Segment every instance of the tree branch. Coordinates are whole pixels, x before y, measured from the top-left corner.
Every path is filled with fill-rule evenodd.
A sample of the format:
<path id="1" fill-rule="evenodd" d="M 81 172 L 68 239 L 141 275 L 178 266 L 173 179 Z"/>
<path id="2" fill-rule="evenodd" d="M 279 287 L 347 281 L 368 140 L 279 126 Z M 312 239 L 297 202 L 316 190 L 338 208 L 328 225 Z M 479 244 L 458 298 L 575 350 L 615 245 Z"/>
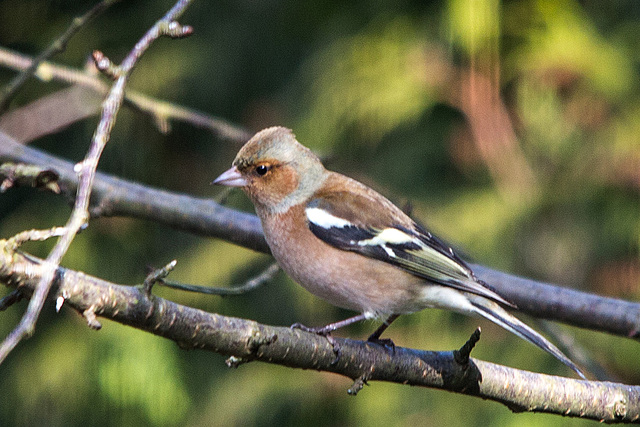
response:
<path id="1" fill-rule="evenodd" d="M 92 194 L 90 210 L 92 217 L 109 216 L 124 216 L 150 220 L 176 228 L 205 236 L 218 237 L 248 248 L 268 253 L 269 249 L 263 237 L 259 219 L 254 215 L 237 211 L 223 206 L 209 199 L 202 199 L 151 188 L 106 174 L 97 171 Z M 63 196 L 72 201 L 75 196 L 78 180 L 73 168 L 73 164 L 35 149 L 21 145 L 0 130 L 0 163 L 8 162 L 21 163 L 37 166 L 43 170 L 55 171 L 58 175 L 58 185 Z"/>
<path id="2" fill-rule="evenodd" d="M 249 132 L 220 118 L 210 116 L 199 111 L 191 109 L 162 100 L 150 97 L 134 90 L 128 89 L 125 95 L 125 103 L 130 106 L 152 116 L 162 132 L 168 132 L 171 120 L 177 120 L 189 123 L 197 127 L 209 129 L 213 134 L 222 139 L 242 143 L 248 140 L 252 136 Z M 98 75 L 45 61 L 36 68 L 35 76 L 45 81 L 55 80 L 70 84 L 78 88 L 84 88 L 86 93 L 82 94 L 83 100 L 96 94 L 104 96 L 109 92 L 109 86 Z M 28 56 L 0 46 L 0 65 L 11 69 L 23 71 L 32 66 L 35 60 Z M 10 125 L 15 122 L 23 127 L 25 122 L 19 117 L 13 117 L 13 111 L 9 111 L 0 117 L 0 127 L 4 130 L 19 127 Z M 78 114 L 78 119 L 88 114 L 86 105 L 81 105 L 77 107 L 83 111 Z M 99 106 L 97 102 L 92 114 L 99 114 Z M 8 132 L 22 142 L 26 141 L 18 135 Z M 66 109 L 70 108 L 70 104 L 66 104 Z"/>
<path id="3" fill-rule="evenodd" d="M 179 0 L 163 18 L 158 21 L 145 34 L 117 68 L 114 84 L 102 105 L 102 114 L 88 151 L 83 161 L 74 166 L 74 171 L 80 176 L 74 206 L 63 232 L 44 263 L 43 271 L 25 313 L 17 326 L 0 345 L 0 364 L 22 339 L 32 334 L 54 277 L 55 272 L 78 231 L 87 224 L 89 217 L 88 208 L 98 161 L 108 141 L 124 96 L 124 88 L 135 65 L 140 57 L 158 37 L 165 35 L 180 37 L 191 33 L 191 27 L 181 27 L 175 21 L 189 4 L 191 0 Z"/>
<path id="4" fill-rule="evenodd" d="M 254 360 L 296 368 L 311 369 L 339 374 L 355 380 L 352 395 L 368 381 L 384 381 L 442 389 L 503 403 L 514 411 L 544 412 L 609 422 L 637 422 L 640 418 L 640 387 L 606 382 L 591 382 L 527 372 L 465 357 L 456 357 L 456 352 L 432 352 L 396 347 L 395 352 L 381 345 L 334 337 L 342 352 L 337 362 L 333 348 L 326 338 L 297 329 L 264 325 L 253 321 L 223 316 L 180 305 L 146 293 L 141 286 L 136 287 L 122 286 L 64 268 L 58 268 L 52 294 L 58 300 L 57 309 L 65 304 L 82 314 L 92 328 L 100 328 L 96 315 L 173 340 L 185 348 L 199 348 L 229 356 L 228 365 L 233 367 Z M 17 244 L 9 239 L 0 241 L 0 280 L 29 294 L 36 288 L 44 269 L 42 260 L 16 251 Z M 475 335 L 463 349 L 473 345 Z M 527 388 L 527 393 L 522 392 L 523 383 Z"/>
<path id="5" fill-rule="evenodd" d="M 94 216 L 123 216 L 145 219 L 205 236 L 217 237 L 248 248 L 269 253 L 257 216 L 234 210 L 220 205 L 211 199 L 201 199 L 148 187 L 98 172 L 95 181 L 90 212 Z M 571 325 L 640 340 L 640 304 L 586 293 L 571 289 L 550 285 L 501 272 L 477 264 L 471 266 L 479 277 L 489 283 L 510 301 L 516 304 L 521 312 L 540 318 L 558 321 Z M 63 195 L 73 199 L 78 180 L 73 172 L 71 163 L 29 147 L 22 146 L 7 135 L 0 132 L 0 162 L 16 162 L 34 165 L 46 170 L 55 171 L 59 177 L 58 184 Z"/>

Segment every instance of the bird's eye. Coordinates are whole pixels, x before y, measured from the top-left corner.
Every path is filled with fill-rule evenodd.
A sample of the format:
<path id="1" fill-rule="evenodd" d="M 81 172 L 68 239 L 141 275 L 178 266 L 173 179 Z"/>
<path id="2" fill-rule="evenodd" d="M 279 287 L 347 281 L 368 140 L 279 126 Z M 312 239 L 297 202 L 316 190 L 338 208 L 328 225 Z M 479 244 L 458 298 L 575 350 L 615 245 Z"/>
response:
<path id="1" fill-rule="evenodd" d="M 266 165 L 260 165 L 256 166 L 255 170 L 258 175 L 263 176 L 269 171 L 270 167 Z"/>

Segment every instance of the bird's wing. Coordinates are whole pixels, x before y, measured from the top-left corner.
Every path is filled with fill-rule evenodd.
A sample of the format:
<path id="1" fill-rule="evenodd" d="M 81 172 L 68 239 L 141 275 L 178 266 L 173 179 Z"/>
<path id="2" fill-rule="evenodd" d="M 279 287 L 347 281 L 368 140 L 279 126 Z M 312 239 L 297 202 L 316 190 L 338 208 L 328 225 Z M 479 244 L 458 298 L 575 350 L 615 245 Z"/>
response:
<path id="1" fill-rule="evenodd" d="M 385 198 L 370 190 L 369 192 L 360 194 L 349 191 L 335 191 L 320 196 L 309 201 L 305 208 L 309 228 L 315 236 L 331 246 L 344 250 L 355 252 L 399 267 L 410 273 L 432 282 L 479 295 L 509 306 L 514 306 L 489 288 L 487 284 L 476 278 L 472 271 L 456 253 L 439 239 L 418 225 Z M 386 209 L 379 209 L 382 204 Z"/>

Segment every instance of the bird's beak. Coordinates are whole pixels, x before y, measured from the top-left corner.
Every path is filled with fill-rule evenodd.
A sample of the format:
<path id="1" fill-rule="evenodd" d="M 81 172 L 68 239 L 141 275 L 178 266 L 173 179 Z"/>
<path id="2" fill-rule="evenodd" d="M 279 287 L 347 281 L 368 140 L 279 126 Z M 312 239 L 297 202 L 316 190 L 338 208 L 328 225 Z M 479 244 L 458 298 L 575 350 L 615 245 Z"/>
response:
<path id="1" fill-rule="evenodd" d="M 212 183 L 213 184 L 223 185 L 233 187 L 243 187 L 248 185 L 248 183 L 237 168 L 238 167 L 234 166 L 229 169 L 216 178 Z"/>

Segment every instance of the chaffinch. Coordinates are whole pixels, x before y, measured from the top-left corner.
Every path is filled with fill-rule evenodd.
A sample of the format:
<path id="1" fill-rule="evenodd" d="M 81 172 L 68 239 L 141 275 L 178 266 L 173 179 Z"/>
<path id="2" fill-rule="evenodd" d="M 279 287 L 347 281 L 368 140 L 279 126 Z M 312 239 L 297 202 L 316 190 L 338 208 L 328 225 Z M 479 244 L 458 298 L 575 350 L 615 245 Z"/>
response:
<path id="1" fill-rule="evenodd" d="M 579 368 L 555 346 L 538 333 L 505 310 L 502 306 L 516 308 L 478 278 L 454 250 L 415 222 L 386 198 L 359 182 L 338 173 L 326 170 L 317 156 L 297 141 L 292 131 L 283 127 L 272 127 L 260 131 L 241 148 L 230 169 L 220 175 L 213 183 L 242 188 L 251 200 L 261 221 L 265 237 L 273 255 L 284 271 L 310 292 L 337 306 L 361 312 L 357 316 L 319 328 L 302 328 L 326 335 L 336 329 L 364 319 L 383 319 L 384 323 L 368 339 L 378 342 L 383 331 L 397 316 L 429 308 L 446 309 L 465 314 L 483 316 L 553 355 L 584 378 Z"/>

